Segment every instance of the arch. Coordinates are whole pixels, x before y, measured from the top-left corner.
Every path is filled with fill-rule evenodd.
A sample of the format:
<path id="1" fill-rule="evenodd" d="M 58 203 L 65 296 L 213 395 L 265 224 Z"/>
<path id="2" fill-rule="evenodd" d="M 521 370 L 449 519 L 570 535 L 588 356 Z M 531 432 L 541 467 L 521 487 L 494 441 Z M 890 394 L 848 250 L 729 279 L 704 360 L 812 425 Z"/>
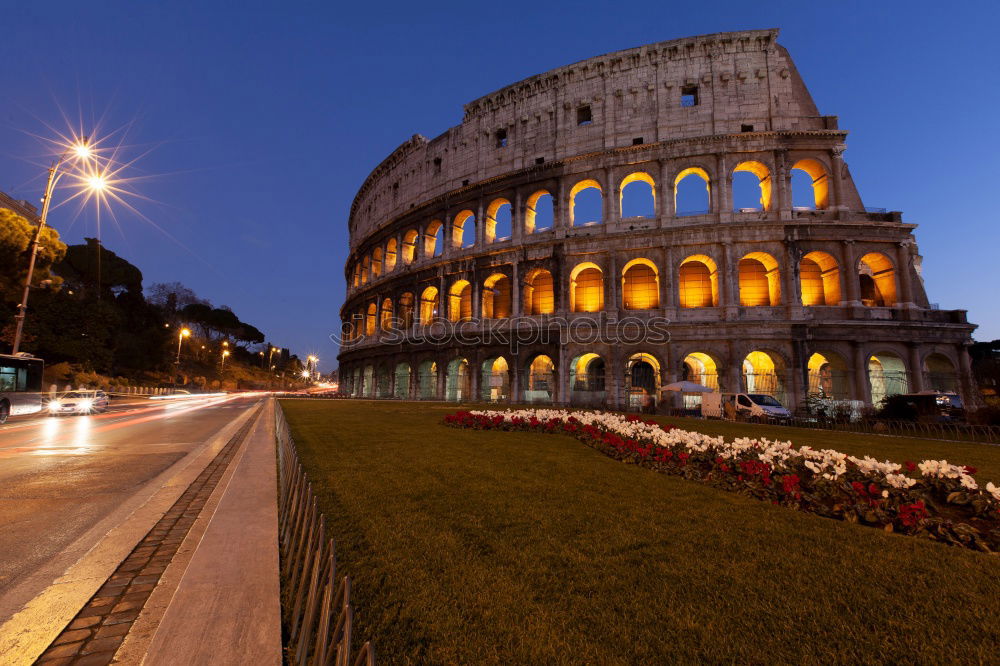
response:
<path id="1" fill-rule="evenodd" d="M 948 356 L 940 353 L 931 353 L 923 360 L 924 385 L 926 390 L 937 391 L 945 393 L 959 393 L 960 387 L 959 377 L 954 364 Z"/>
<path id="2" fill-rule="evenodd" d="M 599 182 L 592 179 L 586 179 L 578 182 L 571 188 L 569 196 L 569 226 L 580 226 L 586 224 L 599 223 L 603 221 L 602 207 L 603 203 L 603 191 Z M 598 194 L 596 202 L 592 196 L 587 196 L 580 202 L 583 206 L 578 215 L 577 206 L 577 196 L 590 189 L 596 190 Z M 594 210 L 596 206 L 596 215 Z"/>
<path id="3" fill-rule="evenodd" d="M 373 280 L 382 274 L 383 258 L 383 249 L 380 247 L 376 247 L 372 252 L 371 273 L 371 277 Z"/>
<path id="4" fill-rule="evenodd" d="M 791 168 L 792 184 L 792 205 L 798 209 L 811 209 L 820 210 L 828 208 L 829 202 L 829 178 L 826 168 L 820 161 L 810 158 L 797 160 Z M 806 190 L 800 186 L 796 172 L 804 174 L 810 180 L 801 184 L 810 189 Z"/>
<path id="5" fill-rule="evenodd" d="M 419 235 L 416 229 L 409 229 L 403 236 L 401 252 L 403 262 L 406 266 L 412 264 L 416 256 L 417 244 Z"/>
<path id="6" fill-rule="evenodd" d="M 759 161 L 752 160 L 739 163 L 733 170 L 734 182 L 733 204 L 736 211 L 743 212 L 747 209 L 768 211 L 771 207 L 772 183 L 769 168 Z M 735 173 L 749 173 L 756 177 L 759 191 L 759 198 L 757 203 L 761 207 L 753 206 L 741 206 L 736 191 L 737 187 Z"/>
<path id="7" fill-rule="evenodd" d="M 421 295 L 419 317 L 419 323 L 422 325 L 431 325 L 438 316 L 439 298 L 437 287 L 431 286 L 424 289 Z"/>
<path id="8" fill-rule="evenodd" d="M 430 222 L 425 229 L 424 238 L 424 257 L 433 257 L 440 256 L 443 251 L 444 229 L 443 223 L 440 220 L 436 219 Z"/>
<path id="9" fill-rule="evenodd" d="M 460 402 L 469 400 L 471 397 L 471 376 L 469 370 L 469 363 L 467 359 L 463 358 L 455 358 L 448 365 L 445 380 L 445 399 L 450 402 Z"/>
<path id="10" fill-rule="evenodd" d="M 909 392 L 909 384 L 908 373 L 904 361 L 895 353 L 886 351 L 870 355 L 868 363 L 868 371 L 872 405 L 877 407 L 888 397 L 898 394 L 904 394 Z"/>
<path id="11" fill-rule="evenodd" d="M 455 217 L 452 224 L 452 245 L 456 248 L 469 248 L 475 246 L 476 222 L 475 214 L 470 210 L 462 210 Z"/>
<path id="12" fill-rule="evenodd" d="M 633 172 L 625 177 L 620 183 L 619 210 L 622 218 L 633 217 L 656 217 L 656 187 L 654 179 L 647 172 Z"/>
<path id="13" fill-rule="evenodd" d="M 570 307 L 572 312 L 598 312 L 604 309 L 604 281 L 602 269 L 592 262 L 584 262 L 575 266 L 570 273 Z"/>
<path id="14" fill-rule="evenodd" d="M 449 290 L 448 311 L 448 319 L 452 322 L 469 321 L 472 317 L 472 285 L 465 279 L 455 281 Z"/>
<path id="15" fill-rule="evenodd" d="M 718 365 L 714 358 L 705 352 L 692 352 L 683 357 L 683 379 L 711 388 L 718 391 L 720 387 L 718 374 Z"/>
<path id="16" fill-rule="evenodd" d="M 492 201 L 487 208 L 484 230 L 484 238 L 486 243 L 491 243 L 508 239 L 511 235 L 512 227 L 512 205 L 506 198 L 499 198 Z"/>
<path id="17" fill-rule="evenodd" d="M 555 311 L 554 285 L 551 272 L 545 269 L 537 268 L 528 273 L 525 280 L 523 306 L 525 315 L 541 315 L 550 314 Z"/>
<path id="18" fill-rule="evenodd" d="M 757 306 L 775 306 L 779 304 L 781 295 L 780 284 L 780 276 L 777 262 L 772 255 L 763 252 L 753 252 L 744 256 L 738 263 L 740 305 L 752 307 Z"/>
<path id="19" fill-rule="evenodd" d="M 588 352 L 574 358 L 570 367 L 569 401 L 571 405 L 578 406 L 596 407 L 603 406 L 606 402 L 606 362 L 598 353 Z"/>
<path id="20" fill-rule="evenodd" d="M 847 364 L 840 355 L 829 351 L 811 353 L 807 363 L 807 395 L 817 399 L 846 400 L 850 397 L 850 384 Z"/>
<path id="21" fill-rule="evenodd" d="M 675 215 L 680 216 L 705 214 L 711 211 L 711 187 L 710 178 L 706 170 L 697 166 L 693 166 L 681 170 L 674 179 L 674 199 Z M 688 180 L 690 176 L 702 180 L 704 184 L 704 195 L 696 185 L 695 181 Z"/>
<path id="22" fill-rule="evenodd" d="M 376 321 L 377 307 L 374 301 L 367 306 L 365 322 L 365 331 L 367 336 L 374 336 L 376 329 Z"/>
<path id="23" fill-rule="evenodd" d="M 799 268 L 802 305 L 809 306 L 826 305 L 831 306 L 838 305 L 841 300 L 839 265 L 834 257 L 825 252 L 815 251 L 806 254 L 800 261 Z"/>
<path id="24" fill-rule="evenodd" d="M 679 303 L 681 308 L 710 307 L 718 306 L 719 301 L 718 290 L 718 273 L 717 266 L 713 259 L 705 255 L 691 255 L 683 260 L 680 266 L 678 278 L 679 292 Z"/>
<path id="25" fill-rule="evenodd" d="M 384 272 L 387 273 L 391 272 L 396 268 L 398 252 L 397 251 L 397 240 L 394 238 L 390 238 L 386 244 L 384 258 Z"/>
<path id="26" fill-rule="evenodd" d="M 360 263 L 356 262 L 353 267 L 352 278 L 352 283 L 353 287 L 358 287 L 361 283 L 361 267 Z"/>
<path id="27" fill-rule="evenodd" d="M 659 279 L 658 272 L 654 263 L 647 258 L 637 258 L 628 262 L 622 269 L 622 294 L 623 308 L 629 310 L 642 310 L 659 308 Z"/>
<path id="28" fill-rule="evenodd" d="M 410 364 L 405 362 L 401 362 L 396 365 L 394 373 L 394 384 L 393 397 L 399 399 L 405 399 L 409 398 L 411 370 Z"/>
<path id="29" fill-rule="evenodd" d="M 437 396 L 437 364 L 430 360 L 425 360 L 418 366 L 417 381 L 417 398 L 421 400 L 434 400 Z"/>
<path id="30" fill-rule="evenodd" d="M 872 252 L 864 255 L 859 261 L 858 270 L 862 303 L 870 307 L 890 307 L 896 305 L 897 301 L 896 281 L 894 264 L 886 255 L 880 252 Z"/>
<path id="31" fill-rule="evenodd" d="M 555 385 L 555 364 L 549 356 L 542 354 L 537 354 L 528 361 L 522 399 L 526 402 L 533 403 L 551 403 L 554 397 Z"/>
<path id="32" fill-rule="evenodd" d="M 380 310 L 379 327 L 382 331 L 387 331 L 393 328 L 393 307 L 391 299 L 385 298 L 382 302 Z"/>
<path id="33" fill-rule="evenodd" d="M 529 234 L 547 230 L 554 226 L 554 201 L 550 193 L 546 190 L 539 190 L 529 196 L 526 202 L 524 221 L 524 233 Z"/>
<path id="34" fill-rule="evenodd" d="M 374 367 L 371 365 L 366 365 L 363 371 L 362 386 L 362 397 L 369 398 L 374 397 L 374 392 L 375 388 L 374 383 Z"/>
<path id="35" fill-rule="evenodd" d="M 361 281 L 362 285 L 366 284 L 369 280 L 371 267 L 371 255 L 365 255 L 362 262 Z"/>
<path id="36" fill-rule="evenodd" d="M 414 323 L 414 295 L 410 292 L 404 292 L 398 299 L 399 312 L 398 315 L 400 324 L 403 329 L 408 329 L 412 327 Z"/>
<path id="37" fill-rule="evenodd" d="M 512 302 L 511 281 L 507 276 L 501 273 L 495 273 L 484 281 L 481 312 L 484 319 L 502 319 L 511 317 Z"/>
<path id="38" fill-rule="evenodd" d="M 376 370 L 375 395 L 376 398 L 386 398 L 390 397 L 390 380 L 391 380 L 389 367 L 384 364 L 380 364 Z"/>
<path id="39" fill-rule="evenodd" d="M 481 366 L 480 398 L 485 401 L 492 402 L 504 402 L 510 399 L 510 385 L 509 364 L 503 356 L 487 358 Z"/>
<path id="40" fill-rule="evenodd" d="M 755 350 L 748 353 L 744 359 L 742 365 L 743 387 L 748 394 L 760 394 L 769 395 L 784 405 L 786 400 L 785 377 L 785 366 L 784 359 L 779 355 L 760 350 Z"/>
<path id="41" fill-rule="evenodd" d="M 644 410 L 655 408 L 659 398 L 661 369 L 658 359 L 651 354 L 643 352 L 631 354 L 626 361 L 624 383 L 626 391 L 626 404 L 629 409 Z"/>

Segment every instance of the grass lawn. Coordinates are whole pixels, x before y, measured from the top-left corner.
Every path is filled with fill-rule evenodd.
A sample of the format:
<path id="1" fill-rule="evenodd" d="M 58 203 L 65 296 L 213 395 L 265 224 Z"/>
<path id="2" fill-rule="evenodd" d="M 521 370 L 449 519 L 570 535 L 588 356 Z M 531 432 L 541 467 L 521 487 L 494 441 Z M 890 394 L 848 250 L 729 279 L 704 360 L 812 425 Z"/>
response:
<path id="1" fill-rule="evenodd" d="M 612 461 L 568 436 L 462 430 L 444 427 L 440 421 L 454 406 L 387 402 L 286 400 L 281 402 L 337 544 L 339 566 L 353 577 L 357 636 L 373 639 L 380 663 L 639 663 L 710 662 L 803 663 L 868 662 L 969 663 L 994 662 L 1000 652 L 1000 558 L 795 512 L 692 482 Z M 1000 447 L 691 421 L 682 426 L 726 435 L 759 432 L 795 442 L 901 460 L 940 457 L 981 467 L 980 480 L 1000 479 Z"/>

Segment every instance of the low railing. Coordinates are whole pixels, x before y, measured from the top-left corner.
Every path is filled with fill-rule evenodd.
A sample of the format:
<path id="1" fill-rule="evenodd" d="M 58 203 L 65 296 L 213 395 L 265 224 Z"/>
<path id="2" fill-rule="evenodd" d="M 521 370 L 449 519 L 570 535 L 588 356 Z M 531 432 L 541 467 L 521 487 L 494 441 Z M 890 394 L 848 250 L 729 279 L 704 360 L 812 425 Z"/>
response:
<path id="1" fill-rule="evenodd" d="M 287 663 L 297 666 L 374 666 L 374 653 L 370 642 L 365 643 L 351 660 L 353 617 L 350 576 L 345 575 L 338 581 L 334 542 L 326 533 L 325 517 L 319 509 L 309 480 L 301 465 L 282 410 L 275 401 L 275 416 L 279 469 L 279 547 L 280 551 L 282 616 L 286 639 L 285 654 Z"/>

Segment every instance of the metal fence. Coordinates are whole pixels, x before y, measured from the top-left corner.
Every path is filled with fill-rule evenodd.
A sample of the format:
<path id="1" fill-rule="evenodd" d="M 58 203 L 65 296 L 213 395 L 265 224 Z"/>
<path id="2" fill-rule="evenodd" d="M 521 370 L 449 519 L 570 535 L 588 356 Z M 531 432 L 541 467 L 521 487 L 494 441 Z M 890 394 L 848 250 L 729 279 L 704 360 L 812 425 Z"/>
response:
<path id="1" fill-rule="evenodd" d="M 274 403 L 279 470 L 279 541 L 282 587 L 282 617 L 286 639 L 285 654 L 287 663 L 297 666 L 374 666 L 374 653 L 370 642 L 366 642 L 352 659 L 351 652 L 353 621 L 350 577 L 346 575 L 338 579 L 334 542 L 326 533 L 325 516 L 318 509 L 309 478 L 302 468 L 281 407 Z"/>

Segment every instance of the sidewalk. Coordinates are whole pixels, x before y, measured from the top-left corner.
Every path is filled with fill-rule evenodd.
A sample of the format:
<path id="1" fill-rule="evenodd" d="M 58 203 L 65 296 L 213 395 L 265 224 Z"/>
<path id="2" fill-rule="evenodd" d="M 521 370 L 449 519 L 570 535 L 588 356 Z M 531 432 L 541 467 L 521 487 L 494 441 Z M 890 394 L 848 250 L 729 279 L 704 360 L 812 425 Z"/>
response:
<path id="1" fill-rule="evenodd" d="M 242 448 L 197 521 L 115 657 L 115 663 L 172 664 L 281 664 L 280 590 L 277 533 L 277 488 L 274 434 L 273 400 L 265 404 Z"/>

